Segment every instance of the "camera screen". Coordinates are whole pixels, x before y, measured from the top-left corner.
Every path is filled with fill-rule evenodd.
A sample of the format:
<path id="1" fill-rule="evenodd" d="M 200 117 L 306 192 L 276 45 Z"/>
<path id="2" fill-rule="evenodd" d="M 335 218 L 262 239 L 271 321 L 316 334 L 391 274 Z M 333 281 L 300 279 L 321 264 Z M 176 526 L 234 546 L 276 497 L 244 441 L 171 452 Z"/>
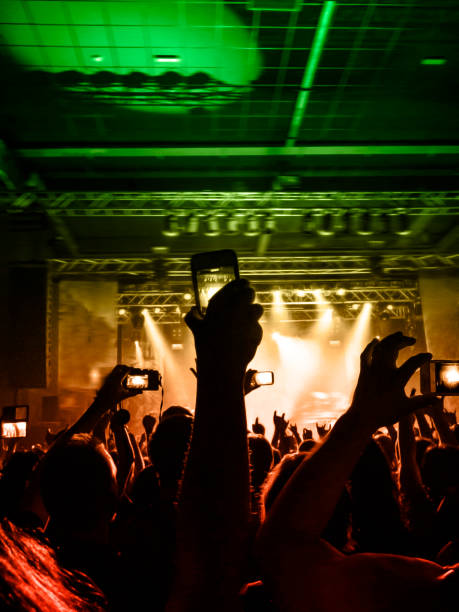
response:
<path id="1" fill-rule="evenodd" d="M 200 307 L 202 312 L 204 313 L 212 296 L 220 290 L 224 286 L 236 278 L 234 270 L 232 266 L 223 266 L 214 268 L 197 270 L 197 279 Z"/>
<path id="2" fill-rule="evenodd" d="M 436 363 L 435 366 L 436 392 L 439 394 L 459 394 L 459 363 Z"/>
<path id="3" fill-rule="evenodd" d="M 26 421 L 19 421 L 17 422 L 2 422 L 2 433 L 1 431 L 2 438 L 9 438 L 26 437 L 27 424 Z"/>
<path id="4" fill-rule="evenodd" d="M 148 378 L 148 374 L 143 374 L 141 375 L 128 375 L 126 381 L 126 388 L 135 389 L 147 389 L 149 382 Z"/>
<path id="5" fill-rule="evenodd" d="M 270 371 L 264 371 L 262 372 L 257 372 L 255 375 L 255 382 L 259 385 L 269 385 L 273 384 L 273 373 Z"/>

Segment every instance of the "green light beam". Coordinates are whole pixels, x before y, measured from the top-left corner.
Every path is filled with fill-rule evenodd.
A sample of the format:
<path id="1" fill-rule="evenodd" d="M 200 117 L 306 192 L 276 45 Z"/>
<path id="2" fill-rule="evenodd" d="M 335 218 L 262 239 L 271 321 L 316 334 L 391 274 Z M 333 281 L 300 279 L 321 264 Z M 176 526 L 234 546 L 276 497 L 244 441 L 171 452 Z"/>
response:
<path id="1" fill-rule="evenodd" d="M 306 65 L 300 89 L 290 125 L 286 142 L 286 146 L 295 146 L 296 141 L 305 112 L 309 97 L 311 87 L 313 83 L 321 55 L 332 18 L 336 3 L 335 1 L 326 1 L 323 5 L 308 61 Z"/>

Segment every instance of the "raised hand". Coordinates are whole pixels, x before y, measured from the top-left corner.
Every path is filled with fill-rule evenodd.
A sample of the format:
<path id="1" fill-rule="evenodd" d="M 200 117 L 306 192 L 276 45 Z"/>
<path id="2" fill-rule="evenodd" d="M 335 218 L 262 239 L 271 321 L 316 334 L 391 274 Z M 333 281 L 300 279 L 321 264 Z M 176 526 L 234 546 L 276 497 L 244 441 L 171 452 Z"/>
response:
<path id="1" fill-rule="evenodd" d="M 278 416 L 276 411 L 274 411 L 273 418 L 274 425 L 276 430 L 281 434 L 284 434 L 289 424 L 289 421 L 285 420 L 285 413 L 282 414 L 282 416 Z"/>
<path id="2" fill-rule="evenodd" d="M 301 439 L 299 435 L 297 425 L 295 424 L 291 424 L 290 423 L 289 428 L 293 435 L 298 445 L 299 444 L 301 443 Z"/>
<path id="3" fill-rule="evenodd" d="M 102 401 L 110 404 L 114 406 L 121 401 L 130 397 L 132 397 L 142 393 L 142 390 L 128 389 L 124 388 L 122 383 L 132 369 L 125 365 L 116 365 L 108 375 L 104 381 L 100 389 L 97 393 L 97 398 Z"/>
<path id="4" fill-rule="evenodd" d="M 323 438 L 330 432 L 331 428 L 331 424 L 327 425 L 328 424 L 320 425 L 316 421 L 316 427 L 318 434 L 321 439 Z"/>
<path id="5" fill-rule="evenodd" d="M 194 336 L 197 355 L 198 372 L 203 368 L 213 371 L 226 368 L 243 376 L 248 364 L 253 358 L 257 348 L 262 338 L 262 329 L 258 322 L 264 311 L 260 304 L 253 304 L 255 293 L 246 280 L 240 279 L 231 282 L 215 294 L 211 299 L 204 317 L 200 315 L 196 308 L 192 308 L 184 319 Z"/>
<path id="6" fill-rule="evenodd" d="M 313 432 L 312 430 L 307 428 L 303 428 L 303 430 L 302 434 L 303 440 L 313 439 Z"/>
<path id="7" fill-rule="evenodd" d="M 417 341 L 413 338 L 404 336 L 400 331 L 379 340 L 375 338 L 367 346 L 361 354 L 361 364 L 359 377 L 349 412 L 359 417 L 371 429 L 375 430 L 379 427 L 392 424 L 411 411 L 424 408 L 432 402 L 433 394 L 407 397 L 404 389 L 410 378 L 421 365 L 431 359 L 431 353 L 422 353 L 412 356 L 397 368 L 396 361 L 400 350 L 406 347 L 411 346 Z"/>
<path id="8" fill-rule="evenodd" d="M 261 422 L 260 424 L 257 416 L 255 422 L 255 423 L 252 424 L 252 429 L 253 433 L 263 435 L 265 434 L 265 428 L 263 424 Z"/>
<path id="9" fill-rule="evenodd" d="M 244 378 L 244 395 L 246 395 L 255 389 L 259 388 L 261 386 L 256 383 L 256 382 L 253 375 L 257 372 L 257 370 L 251 369 L 250 369 L 246 371 Z"/>
<path id="10" fill-rule="evenodd" d="M 156 422 L 156 418 L 152 415 L 151 414 L 147 414 L 143 417 L 142 422 L 147 438 L 148 439 L 151 435 L 153 431 Z"/>

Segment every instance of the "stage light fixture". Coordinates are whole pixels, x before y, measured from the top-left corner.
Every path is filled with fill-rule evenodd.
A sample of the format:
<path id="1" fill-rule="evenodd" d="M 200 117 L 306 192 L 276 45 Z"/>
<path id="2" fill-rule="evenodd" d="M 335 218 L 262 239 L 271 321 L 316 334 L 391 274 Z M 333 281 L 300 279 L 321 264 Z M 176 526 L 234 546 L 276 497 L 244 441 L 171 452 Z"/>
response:
<path id="1" fill-rule="evenodd" d="M 183 295 L 183 299 L 186 301 L 190 301 L 192 297 L 190 293 L 186 293 Z"/>
<path id="2" fill-rule="evenodd" d="M 118 315 L 121 316 L 125 316 L 127 312 L 126 309 L 122 308 L 121 307 L 118 311 Z"/>
<path id="3" fill-rule="evenodd" d="M 336 292 L 337 295 L 340 296 L 344 296 L 346 294 L 346 290 L 343 288 L 339 288 Z"/>
<path id="4" fill-rule="evenodd" d="M 218 218 L 215 216 L 210 216 L 205 220 L 204 225 L 204 235 L 210 237 L 215 237 L 220 235 L 220 226 Z"/>
<path id="5" fill-rule="evenodd" d="M 353 303 L 351 307 L 352 309 L 353 310 L 358 310 L 360 307 L 360 305 L 356 303 L 354 303 L 354 305 Z"/>
<path id="6" fill-rule="evenodd" d="M 160 314 L 161 312 L 161 308 L 157 307 L 154 308 L 154 313 L 156 314 Z"/>
<path id="7" fill-rule="evenodd" d="M 154 55 L 152 56 L 154 59 L 156 63 L 169 64 L 175 64 L 180 63 L 181 59 L 180 57 L 176 55 L 166 54 L 163 54 L 159 55 Z"/>
<path id="8" fill-rule="evenodd" d="M 252 216 L 247 219 L 246 226 L 244 231 L 244 235 L 248 237 L 251 237 L 258 236 L 260 232 L 259 220 L 256 216 Z"/>
<path id="9" fill-rule="evenodd" d="M 164 227 L 162 231 L 162 234 L 167 237 L 176 237 L 180 235 L 180 226 L 178 220 L 175 216 L 167 216 L 164 221 Z"/>
<path id="10" fill-rule="evenodd" d="M 394 306 L 392 304 L 388 304 L 386 308 L 388 308 L 386 309 L 392 311 L 394 310 Z"/>
<path id="11" fill-rule="evenodd" d="M 174 343 L 171 345 L 172 349 L 173 350 L 183 350 L 183 344 L 179 343 Z"/>
<path id="12" fill-rule="evenodd" d="M 296 295 L 301 298 L 304 297 L 305 297 L 306 293 L 307 293 L 306 290 L 298 289 L 296 291 Z"/>

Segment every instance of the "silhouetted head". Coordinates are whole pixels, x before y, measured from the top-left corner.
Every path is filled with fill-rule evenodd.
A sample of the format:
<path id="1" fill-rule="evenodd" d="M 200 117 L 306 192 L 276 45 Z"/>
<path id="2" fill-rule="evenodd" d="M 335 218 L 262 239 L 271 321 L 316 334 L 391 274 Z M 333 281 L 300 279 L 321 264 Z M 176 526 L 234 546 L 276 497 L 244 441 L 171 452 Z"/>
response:
<path id="1" fill-rule="evenodd" d="M 266 478 L 272 465 L 273 459 L 273 453 L 272 448 L 268 440 L 263 435 L 251 434 L 248 437 L 249 457 L 251 469 L 251 483 L 256 488 L 260 487 Z"/>
<path id="2" fill-rule="evenodd" d="M 95 438 L 87 434 L 74 435 L 66 444 L 53 446 L 43 460 L 40 484 L 43 501 L 54 524 L 69 530 L 75 529 L 77 531 L 93 529 L 102 523 L 110 521 L 115 511 L 117 498 L 116 469 L 112 459 L 101 443 Z"/>
<path id="3" fill-rule="evenodd" d="M 192 412 L 188 408 L 176 405 L 168 407 L 162 414 L 161 419 L 162 422 L 168 418 L 176 416 L 186 416 L 193 417 Z"/>
<path id="4" fill-rule="evenodd" d="M 450 491 L 459 487 L 459 448 L 451 446 L 433 447 L 426 450 L 421 468 L 422 479 L 431 494 L 435 499 L 440 498 Z"/>
<path id="5" fill-rule="evenodd" d="M 275 468 L 266 482 L 264 489 L 264 502 L 266 513 L 270 510 L 275 500 L 296 469 L 300 465 L 307 454 L 305 453 L 298 453 L 294 455 L 285 455 L 280 463 Z"/>
<path id="6" fill-rule="evenodd" d="M 158 474 L 161 488 L 167 487 L 171 487 L 171 493 L 175 492 L 182 474 L 185 458 L 191 437 L 192 432 L 193 420 L 191 416 L 187 415 L 168 416 L 159 423 L 148 444 L 148 453 L 152 463 Z"/>
<path id="7" fill-rule="evenodd" d="M 45 610 L 49 612 L 100 612 L 106 609 L 106 603 L 102 592 L 82 573 L 72 573 L 60 567 L 52 550 L 42 542 L 7 522 L 1 522 L 0 527 L 0 606 L 2 610 L 26 611 Z"/>
<path id="8" fill-rule="evenodd" d="M 310 452 L 315 447 L 317 443 L 312 439 L 306 439 L 308 440 L 303 440 L 298 448 L 299 452 Z"/>

